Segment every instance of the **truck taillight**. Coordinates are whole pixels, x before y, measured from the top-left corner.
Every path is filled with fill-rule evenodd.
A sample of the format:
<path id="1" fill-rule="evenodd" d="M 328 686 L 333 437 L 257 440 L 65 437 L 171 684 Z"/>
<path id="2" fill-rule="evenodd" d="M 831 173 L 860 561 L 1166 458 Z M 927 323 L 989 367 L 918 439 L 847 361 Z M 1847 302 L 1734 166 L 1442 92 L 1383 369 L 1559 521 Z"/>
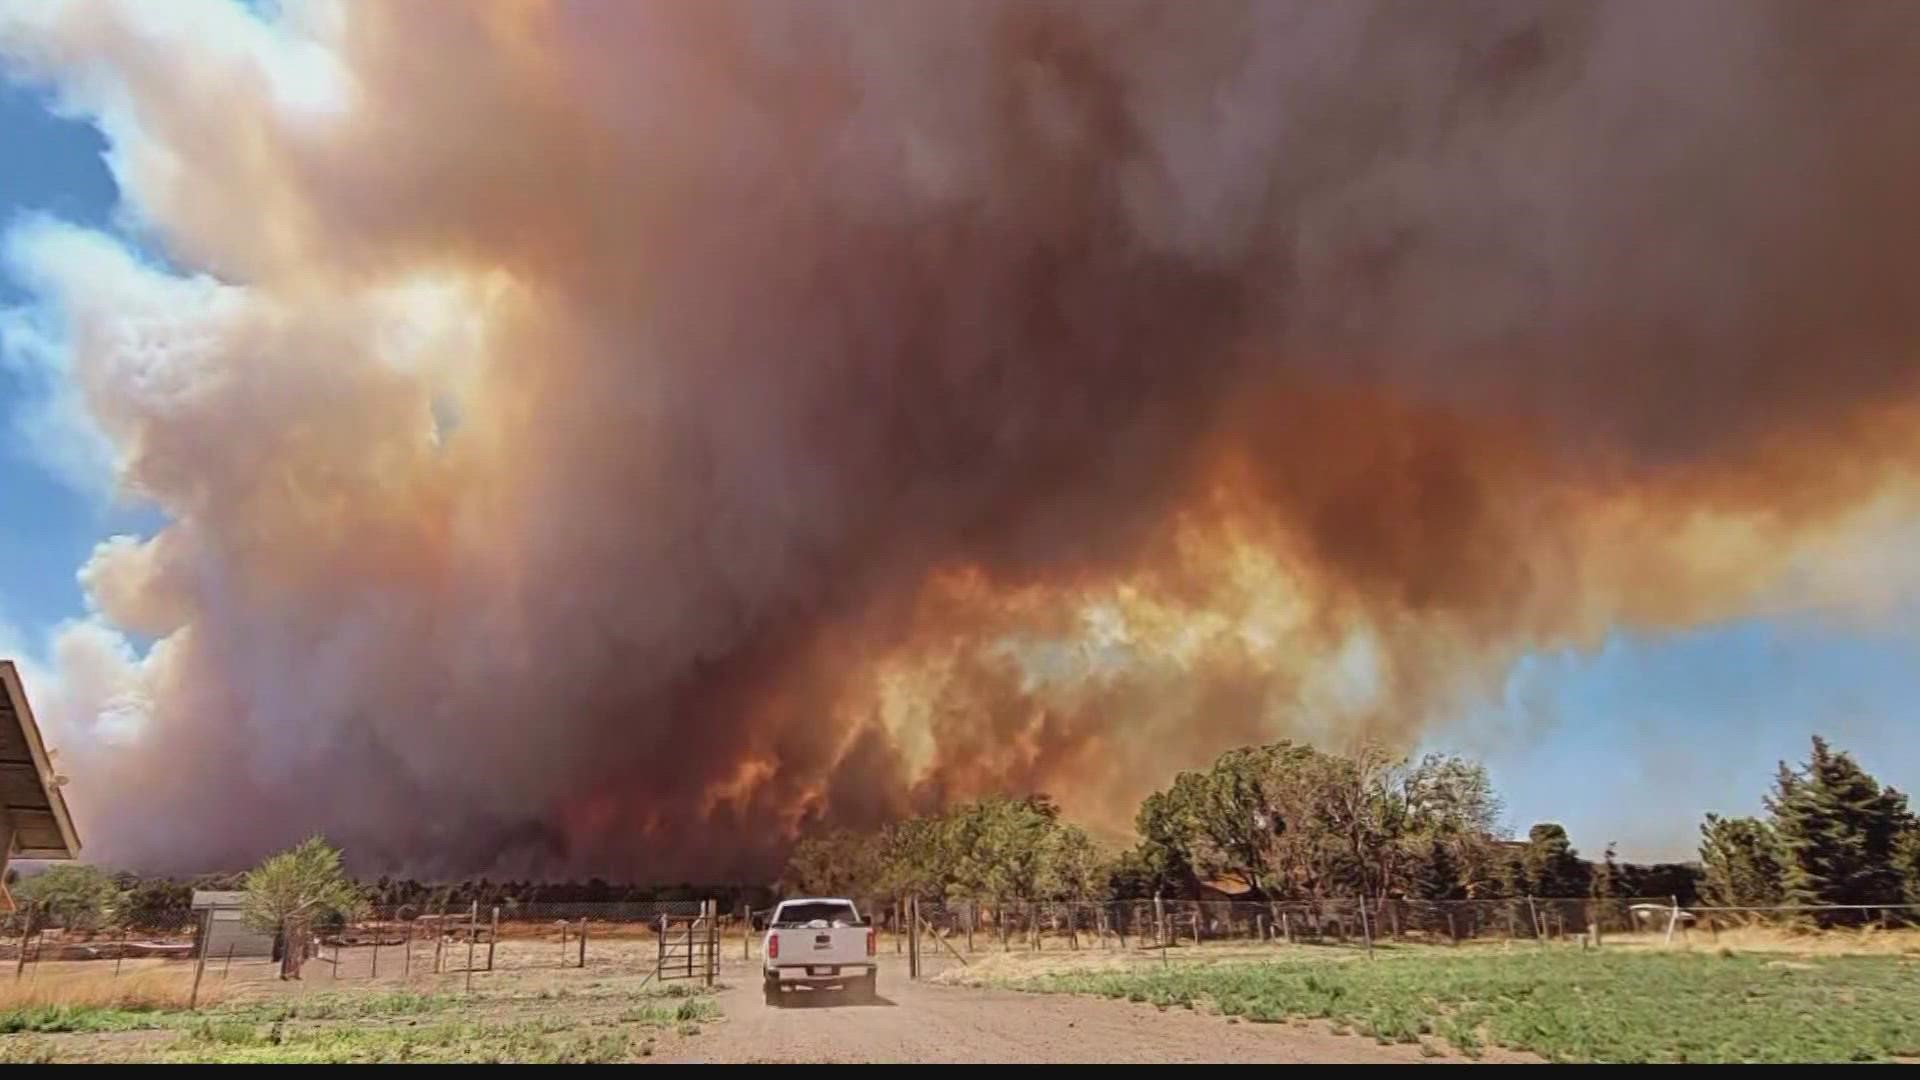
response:
<path id="1" fill-rule="evenodd" d="M 779 940 L 777 932 L 769 935 L 767 945 L 767 954 L 769 958 L 777 959 L 779 955 Z"/>
<path id="2" fill-rule="evenodd" d="M 866 953 L 869 957 L 876 955 L 876 930 L 870 926 L 866 938 Z"/>

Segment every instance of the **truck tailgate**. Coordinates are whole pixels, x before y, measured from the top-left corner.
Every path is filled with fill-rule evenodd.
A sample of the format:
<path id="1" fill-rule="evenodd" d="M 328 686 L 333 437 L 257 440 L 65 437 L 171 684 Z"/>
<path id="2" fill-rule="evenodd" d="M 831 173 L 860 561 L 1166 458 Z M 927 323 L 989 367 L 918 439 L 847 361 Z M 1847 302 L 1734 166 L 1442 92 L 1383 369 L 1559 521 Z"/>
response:
<path id="1" fill-rule="evenodd" d="M 779 955 L 774 965 L 783 968 L 801 967 L 824 968 L 870 963 L 867 948 L 868 929 L 863 927 L 822 929 L 804 928 L 779 930 Z"/>

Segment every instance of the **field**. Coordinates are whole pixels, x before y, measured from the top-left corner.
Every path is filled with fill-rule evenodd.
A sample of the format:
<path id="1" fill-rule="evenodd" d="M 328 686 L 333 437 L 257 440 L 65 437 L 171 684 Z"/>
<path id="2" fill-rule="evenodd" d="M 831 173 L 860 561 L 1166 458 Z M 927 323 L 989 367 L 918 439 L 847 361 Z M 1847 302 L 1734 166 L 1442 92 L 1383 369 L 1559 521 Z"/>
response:
<path id="1" fill-rule="evenodd" d="M 492 972 L 433 974 L 429 956 L 383 955 L 375 978 L 368 949 L 312 963 L 300 982 L 281 982 L 262 961 L 208 964 L 197 1010 L 188 1011 L 192 964 L 130 961 L 118 978 L 102 961 L 33 964 L 17 983 L 0 974 L 0 1061 L 334 1062 L 1015 1061 L 1421 1062 L 1426 1060 L 1757 1061 L 1907 1060 L 1920 1055 L 1920 938 L 1910 933 L 1792 937 L 1754 933 L 1663 949 L 1656 942 L 1612 939 L 1597 953 L 1564 943 L 1458 947 L 1381 944 L 1371 960 L 1360 947 L 1239 942 L 1173 949 L 983 950 L 966 958 L 927 951 L 931 979 L 914 983 L 884 938 L 880 1001 L 864 1006 L 833 995 L 804 995 L 779 1010 L 761 1005 L 756 971 L 737 936 L 728 941 L 718 988 L 652 981 L 653 942 L 610 932 L 592 938 L 586 968 L 563 966 L 558 938 L 503 936 Z"/>
<path id="2" fill-rule="evenodd" d="M 1492 1048 L 1531 1053 L 1556 1061 L 1882 1061 L 1920 1058 L 1920 954 L 1911 935 L 1887 935 L 1870 951 L 1843 950 L 1834 939 L 1756 939 L 1751 948 L 1663 950 L 1630 946 L 1591 951 L 1565 946 L 1502 946 L 1460 949 L 1382 946 L 1371 960 L 1352 950 L 1289 949 L 1254 960 L 1243 950 L 1159 965 L 1098 954 L 1062 958 L 1012 954 L 945 975 L 947 981 L 1041 993 L 1099 996 L 1165 1009 L 1190 1009 L 1250 1023 L 1319 1022 L 1384 1043 L 1417 1045 L 1431 1053 L 1481 1054 Z"/>
<path id="3" fill-rule="evenodd" d="M 432 974 L 427 949 L 407 974 L 397 954 L 384 957 L 380 977 L 370 977 L 369 950 L 349 950 L 336 971 L 328 960 L 310 962 L 298 982 L 281 982 L 263 960 L 208 965 L 195 1011 L 187 1008 L 194 976 L 190 962 L 129 963 L 118 978 L 106 962 L 44 963 L 17 982 L 0 980 L 0 1062 L 87 1061 L 236 1062 L 640 1062 L 660 1053 L 677 1052 L 712 1026 L 720 1014 L 714 992 L 686 983 L 649 980 L 654 950 L 650 943 L 609 941 L 600 944 L 585 969 L 559 966 L 557 949 L 542 942 L 502 942 L 497 972 L 476 972 L 469 993 L 464 972 Z"/>

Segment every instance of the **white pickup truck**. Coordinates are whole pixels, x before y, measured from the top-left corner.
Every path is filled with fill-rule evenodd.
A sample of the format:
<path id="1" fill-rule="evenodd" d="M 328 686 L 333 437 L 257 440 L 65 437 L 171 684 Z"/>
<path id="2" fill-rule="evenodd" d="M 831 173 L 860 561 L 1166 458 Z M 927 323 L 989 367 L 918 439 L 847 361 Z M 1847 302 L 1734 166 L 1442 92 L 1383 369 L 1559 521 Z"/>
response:
<path id="1" fill-rule="evenodd" d="M 786 899 L 774 908 L 763 941 L 763 975 L 766 1004 L 779 1006 L 783 989 L 841 987 L 866 1002 L 875 999 L 877 983 L 877 962 L 874 929 L 860 916 L 852 900 L 835 898 Z"/>

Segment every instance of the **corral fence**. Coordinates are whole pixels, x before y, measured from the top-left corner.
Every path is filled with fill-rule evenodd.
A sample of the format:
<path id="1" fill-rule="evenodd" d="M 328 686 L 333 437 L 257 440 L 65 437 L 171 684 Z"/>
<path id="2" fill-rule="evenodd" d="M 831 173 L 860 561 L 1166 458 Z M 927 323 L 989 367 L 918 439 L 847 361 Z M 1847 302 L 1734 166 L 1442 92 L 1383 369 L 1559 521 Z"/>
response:
<path id="1" fill-rule="evenodd" d="M 26 908 L 0 916 L 0 978 L 32 979 L 43 972 L 114 977 L 170 974 L 191 980 L 190 1003 L 199 1000 L 202 983 L 280 980 L 322 985 L 351 980 L 410 983 L 424 980 L 471 989 L 475 974 L 528 972 L 605 964 L 671 978 L 696 978 L 711 986 L 717 976 L 721 936 L 745 927 L 741 917 L 721 911 L 715 900 L 591 903 L 410 904 L 366 907 L 350 918 L 291 919 L 262 928 L 237 905 L 212 905 L 151 915 L 116 912 L 71 919 L 42 909 Z"/>
<path id="2" fill-rule="evenodd" d="M 127 912 L 72 918 L 30 908 L 0 915 L 0 979 L 80 972 L 114 978 L 159 975 L 174 977 L 198 1002 L 202 985 L 273 979 L 312 989 L 352 980 L 471 990 L 477 974 L 500 986 L 544 970 L 588 968 L 715 983 L 724 957 L 755 961 L 767 910 L 723 910 L 712 900 L 646 902 L 393 905 L 365 909 L 350 919 L 315 920 L 263 930 L 232 905 L 153 913 Z M 1331 898 L 1297 901 L 1151 899 L 1079 902 L 907 897 L 858 901 L 880 936 L 879 948 L 917 977 L 986 953 L 1098 950 L 1160 963 L 1219 955 L 1219 946 L 1295 945 L 1358 948 L 1524 941 L 1598 947 L 1613 939 L 1656 944 L 1686 944 L 1752 928 L 1799 932 L 1821 926 L 1865 933 L 1920 925 L 1920 905 L 1725 907 L 1679 904 L 1674 897 L 1445 900 Z"/>

